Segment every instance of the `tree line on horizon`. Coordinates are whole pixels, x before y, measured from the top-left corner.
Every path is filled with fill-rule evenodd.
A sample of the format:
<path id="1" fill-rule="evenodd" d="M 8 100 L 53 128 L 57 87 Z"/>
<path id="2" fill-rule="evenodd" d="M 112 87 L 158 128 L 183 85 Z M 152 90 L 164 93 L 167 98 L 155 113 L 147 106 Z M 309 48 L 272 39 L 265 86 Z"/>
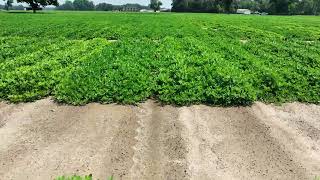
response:
<path id="1" fill-rule="evenodd" d="M 261 12 L 265 12 L 270 14 L 281 15 L 318 15 L 320 10 L 320 0 L 173 0 L 172 5 L 171 11 L 176 12 L 191 12 L 226 13 L 235 13 L 237 9 L 249 9 L 254 12 L 256 11 Z M 91 1 L 87 0 L 76 0 L 72 1 L 68 0 L 65 3 L 57 7 L 58 10 L 90 10 L 107 11 L 122 10 L 123 6 L 129 5 L 134 6 L 140 9 L 159 9 L 162 3 L 157 0 L 151 0 L 150 6 L 144 6 L 137 4 L 115 5 L 104 3 L 100 3 L 96 5 Z"/>
<path id="2" fill-rule="evenodd" d="M 59 5 L 59 3 L 55 0 L 17 0 L 17 2 L 21 2 L 23 1 L 27 3 L 33 9 L 37 9 L 41 7 L 41 6 L 44 7 L 48 5 L 53 5 L 57 7 L 55 9 L 59 10 L 80 11 L 91 11 L 95 10 L 100 11 L 122 11 L 124 8 L 129 7 L 135 8 L 139 10 L 142 9 L 151 9 L 155 11 L 160 10 L 160 6 L 162 5 L 162 2 L 158 0 L 152 0 L 150 1 L 150 5 L 148 6 L 141 5 L 137 3 L 129 3 L 121 5 L 116 5 L 105 3 L 100 3 L 96 5 L 92 1 L 88 0 L 76 0 L 72 1 L 70 0 L 66 0 L 63 4 Z M 24 6 L 22 5 L 13 5 L 13 0 L 3 0 L 5 1 L 5 5 L 0 5 L 0 9 L 13 10 L 24 10 Z"/>
<path id="3" fill-rule="evenodd" d="M 173 0 L 172 7 L 172 12 L 202 12 L 225 13 L 235 13 L 237 9 L 249 9 L 252 11 L 266 12 L 266 13 L 278 15 L 291 15 L 295 14 L 308 15 L 318 15 L 320 10 L 320 0 Z"/>
<path id="4" fill-rule="evenodd" d="M 137 4 L 132 4 L 116 5 L 105 3 L 100 3 L 96 5 L 92 2 L 94 1 L 84 0 L 76 0 L 72 1 L 68 0 L 63 4 L 61 5 L 56 8 L 58 10 L 68 10 L 73 11 L 71 10 L 82 11 L 91 11 L 95 10 L 100 11 L 118 11 L 122 10 L 125 6 L 129 6 L 136 7 L 139 9 L 147 9 L 150 7 Z"/>
<path id="5" fill-rule="evenodd" d="M 115 5 L 107 3 L 100 3 L 96 5 L 94 5 L 93 1 L 87 0 L 78 0 L 70 1 L 72 0 L 68 0 L 63 4 L 61 5 L 56 8 L 58 10 L 71 10 L 88 11 L 92 10 L 103 11 L 120 11 L 124 9 L 126 7 L 133 7 L 139 10 L 144 9 L 151 9 L 155 11 L 160 10 L 160 8 L 162 4 L 162 2 L 158 0 L 152 0 L 150 1 L 150 5 L 148 6 L 141 5 L 137 3 L 129 3 L 121 5 Z"/>
<path id="6" fill-rule="evenodd" d="M 172 7 L 171 11 L 176 12 L 196 12 L 219 13 L 235 13 L 237 9 L 249 9 L 252 11 L 265 12 L 270 14 L 279 15 L 319 15 L 320 7 L 320 0 L 172 0 Z M 116 5 L 105 3 L 100 3 L 96 5 L 92 1 L 88 0 L 67 0 L 64 4 L 60 5 L 57 0 L 17 0 L 17 2 L 24 2 L 28 4 L 32 9 L 35 12 L 38 8 L 47 6 L 48 5 L 56 5 L 58 10 L 69 10 L 88 11 L 92 10 L 103 11 L 120 11 L 126 6 L 132 6 L 138 9 L 152 9 L 155 11 L 160 10 L 160 7 L 162 4 L 160 0 L 150 0 L 150 6 L 143 6 L 139 4 L 134 4 Z M 12 6 L 13 0 L 5 0 L 5 5 L 0 6 L 0 8 L 9 10 Z M 22 6 L 13 6 L 17 9 L 21 9 Z"/>

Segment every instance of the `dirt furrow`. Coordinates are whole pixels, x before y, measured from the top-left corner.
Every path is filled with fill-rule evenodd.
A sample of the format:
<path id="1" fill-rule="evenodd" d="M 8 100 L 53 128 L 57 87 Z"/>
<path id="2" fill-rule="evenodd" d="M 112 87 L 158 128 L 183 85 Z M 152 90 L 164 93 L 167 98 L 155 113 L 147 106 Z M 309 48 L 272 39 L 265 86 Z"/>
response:
<path id="1" fill-rule="evenodd" d="M 181 126 L 177 120 L 177 110 L 174 108 L 169 106 L 161 107 L 151 101 L 147 101 L 146 103 L 142 104 L 137 112 L 140 120 L 139 121 L 140 126 L 138 129 L 138 134 L 136 138 L 138 142 L 135 146 L 134 165 L 131 170 L 134 179 L 185 179 L 187 176 L 187 167 L 185 159 L 186 151 L 184 142 L 181 136 Z"/>
<path id="2" fill-rule="evenodd" d="M 280 106 L 268 105 L 258 102 L 250 107 L 211 107 L 203 105 L 197 105 L 186 107 L 162 106 L 151 100 L 142 103 L 137 106 L 107 105 L 92 103 L 85 106 L 72 106 L 56 104 L 48 98 L 31 103 L 12 104 L 0 103 L 0 179 L 24 180 L 29 179 L 35 180 L 52 179 L 60 175 L 70 175 L 75 174 L 84 175 L 93 174 L 94 178 L 104 179 L 112 175 L 117 179 L 300 179 L 312 179 L 320 174 L 320 106 L 297 103 L 291 103 Z"/>
<path id="3" fill-rule="evenodd" d="M 113 175 L 118 179 L 127 175 L 133 163 L 132 159 L 133 151 L 131 147 L 135 142 L 134 136 L 137 125 L 135 117 L 131 106 L 126 106 L 92 104 L 81 107 L 66 106 L 54 104 L 49 98 L 32 103 L 26 103 L 14 113 L 6 117 L 6 124 L 0 130 L 1 143 L 0 148 L 0 177 L 6 179 L 31 179 L 35 180 L 52 179 L 60 175 L 68 175 L 77 174 L 84 175 L 93 174 L 100 179 L 105 179 L 109 176 Z"/>

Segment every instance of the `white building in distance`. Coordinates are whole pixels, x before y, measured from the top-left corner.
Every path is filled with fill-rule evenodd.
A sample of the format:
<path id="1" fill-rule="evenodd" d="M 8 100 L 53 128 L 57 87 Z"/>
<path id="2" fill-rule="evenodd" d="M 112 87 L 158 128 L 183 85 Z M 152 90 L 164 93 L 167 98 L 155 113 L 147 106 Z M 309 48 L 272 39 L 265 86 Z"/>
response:
<path id="1" fill-rule="evenodd" d="M 237 11 L 237 14 L 243 14 L 250 15 L 251 14 L 251 10 L 247 9 L 237 9 L 236 13 Z"/>

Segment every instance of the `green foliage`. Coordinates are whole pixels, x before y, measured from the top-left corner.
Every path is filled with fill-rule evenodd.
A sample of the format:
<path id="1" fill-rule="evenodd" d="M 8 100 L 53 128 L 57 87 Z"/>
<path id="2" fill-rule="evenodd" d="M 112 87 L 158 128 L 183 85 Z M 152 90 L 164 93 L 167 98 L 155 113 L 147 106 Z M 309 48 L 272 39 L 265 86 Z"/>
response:
<path id="1" fill-rule="evenodd" d="M 274 17 L 197 14 L 144 14 L 69 12 L 60 12 L 38 16 L 31 14 L 18 14 L 0 13 L 0 98 L 14 102 L 31 101 L 48 96 L 54 96 L 58 101 L 76 105 L 93 102 L 134 104 L 152 97 L 164 103 L 183 105 L 202 103 L 227 106 L 234 105 L 246 105 L 258 100 L 266 102 L 287 102 L 296 101 L 314 103 L 320 103 L 320 20 L 316 17 Z"/>
<path id="2" fill-rule="evenodd" d="M 82 177 L 84 176 L 76 176 L 78 175 L 71 176 L 67 177 L 69 176 L 64 176 L 58 177 L 54 180 L 93 180 L 93 178 L 91 174 L 87 176 Z M 108 180 L 113 180 L 113 176 L 112 176 L 107 179 Z"/>
<path id="3" fill-rule="evenodd" d="M 56 180 L 92 180 L 92 175 L 84 176 L 85 177 L 75 175 L 74 176 L 66 177 L 67 176 L 62 176 L 55 179 Z"/>
<path id="4" fill-rule="evenodd" d="M 93 2 L 88 0 L 74 0 L 73 4 L 74 10 L 83 11 L 90 10 L 94 10 L 94 6 L 95 7 Z"/>
<path id="5" fill-rule="evenodd" d="M 150 8 L 154 10 L 155 12 L 160 10 L 162 3 L 161 1 L 157 0 L 150 0 Z"/>
<path id="6" fill-rule="evenodd" d="M 3 0 L 6 1 L 5 4 L 5 9 L 8 11 L 10 7 L 11 9 L 13 1 L 14 0 Z"/>
<path id="7" fill-rule="evenodd" d="M 271 14 L 289 14 L 293 15 L 294 14 L 317 15 L 320 9 L 320 0 L 173 0 L 172 6 L 172 11 L 177 12 L 232 12 L 236 12 L 236 9 L 249 9 L 253 11 L 253 12 L 257 11 L 262 12 L 267 12 Z"/>
<path id="8" fill-rule="evenodd" d="M 50 5 L 58 6 L 59 4 L 57 0 L 17 0 L 18 3 L 24 3 L 28 4 L 35 14 L 36 10 L 40 9 L 41 5 L 43 7 Z"/>
<path id="9" fill-rule="evenodd" d="M 72 1 L 66 0 L 64 4 L 62 4 L 55 8 L 58 10 L 75 10 L 75 9 L 74 5 Z"/>

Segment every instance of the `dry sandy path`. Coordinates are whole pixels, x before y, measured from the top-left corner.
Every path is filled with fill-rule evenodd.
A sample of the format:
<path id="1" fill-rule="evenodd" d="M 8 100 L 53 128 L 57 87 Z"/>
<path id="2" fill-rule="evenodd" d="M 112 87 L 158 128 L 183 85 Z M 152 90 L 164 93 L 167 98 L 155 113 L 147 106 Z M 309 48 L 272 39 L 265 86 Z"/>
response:
<path id="1" fill-rule="evenodd" d="M 58 105 L 48 98 L 33 103 L 13 104 L 0 103 L 0 179 L 29 180 L 39 180 L 52 179 L 59 175 L 66 175 L 77 174 L 81 175 L 92 174 L 96 178 L 103 180 L 112 175 L 117 179 L 289 179 L 313 179 L 316 175 L 320 176 L 320 106 L 295 103 L 285 104 L 281 106 L 267 105 L 258 102 L 250 107 L 237 107 L 225 108 L 200 105 L 185 107 L 161 106 L 150 100 L 137 106 L 103 105 L 94 103 L 79 107 L 64 105 Z"/>

